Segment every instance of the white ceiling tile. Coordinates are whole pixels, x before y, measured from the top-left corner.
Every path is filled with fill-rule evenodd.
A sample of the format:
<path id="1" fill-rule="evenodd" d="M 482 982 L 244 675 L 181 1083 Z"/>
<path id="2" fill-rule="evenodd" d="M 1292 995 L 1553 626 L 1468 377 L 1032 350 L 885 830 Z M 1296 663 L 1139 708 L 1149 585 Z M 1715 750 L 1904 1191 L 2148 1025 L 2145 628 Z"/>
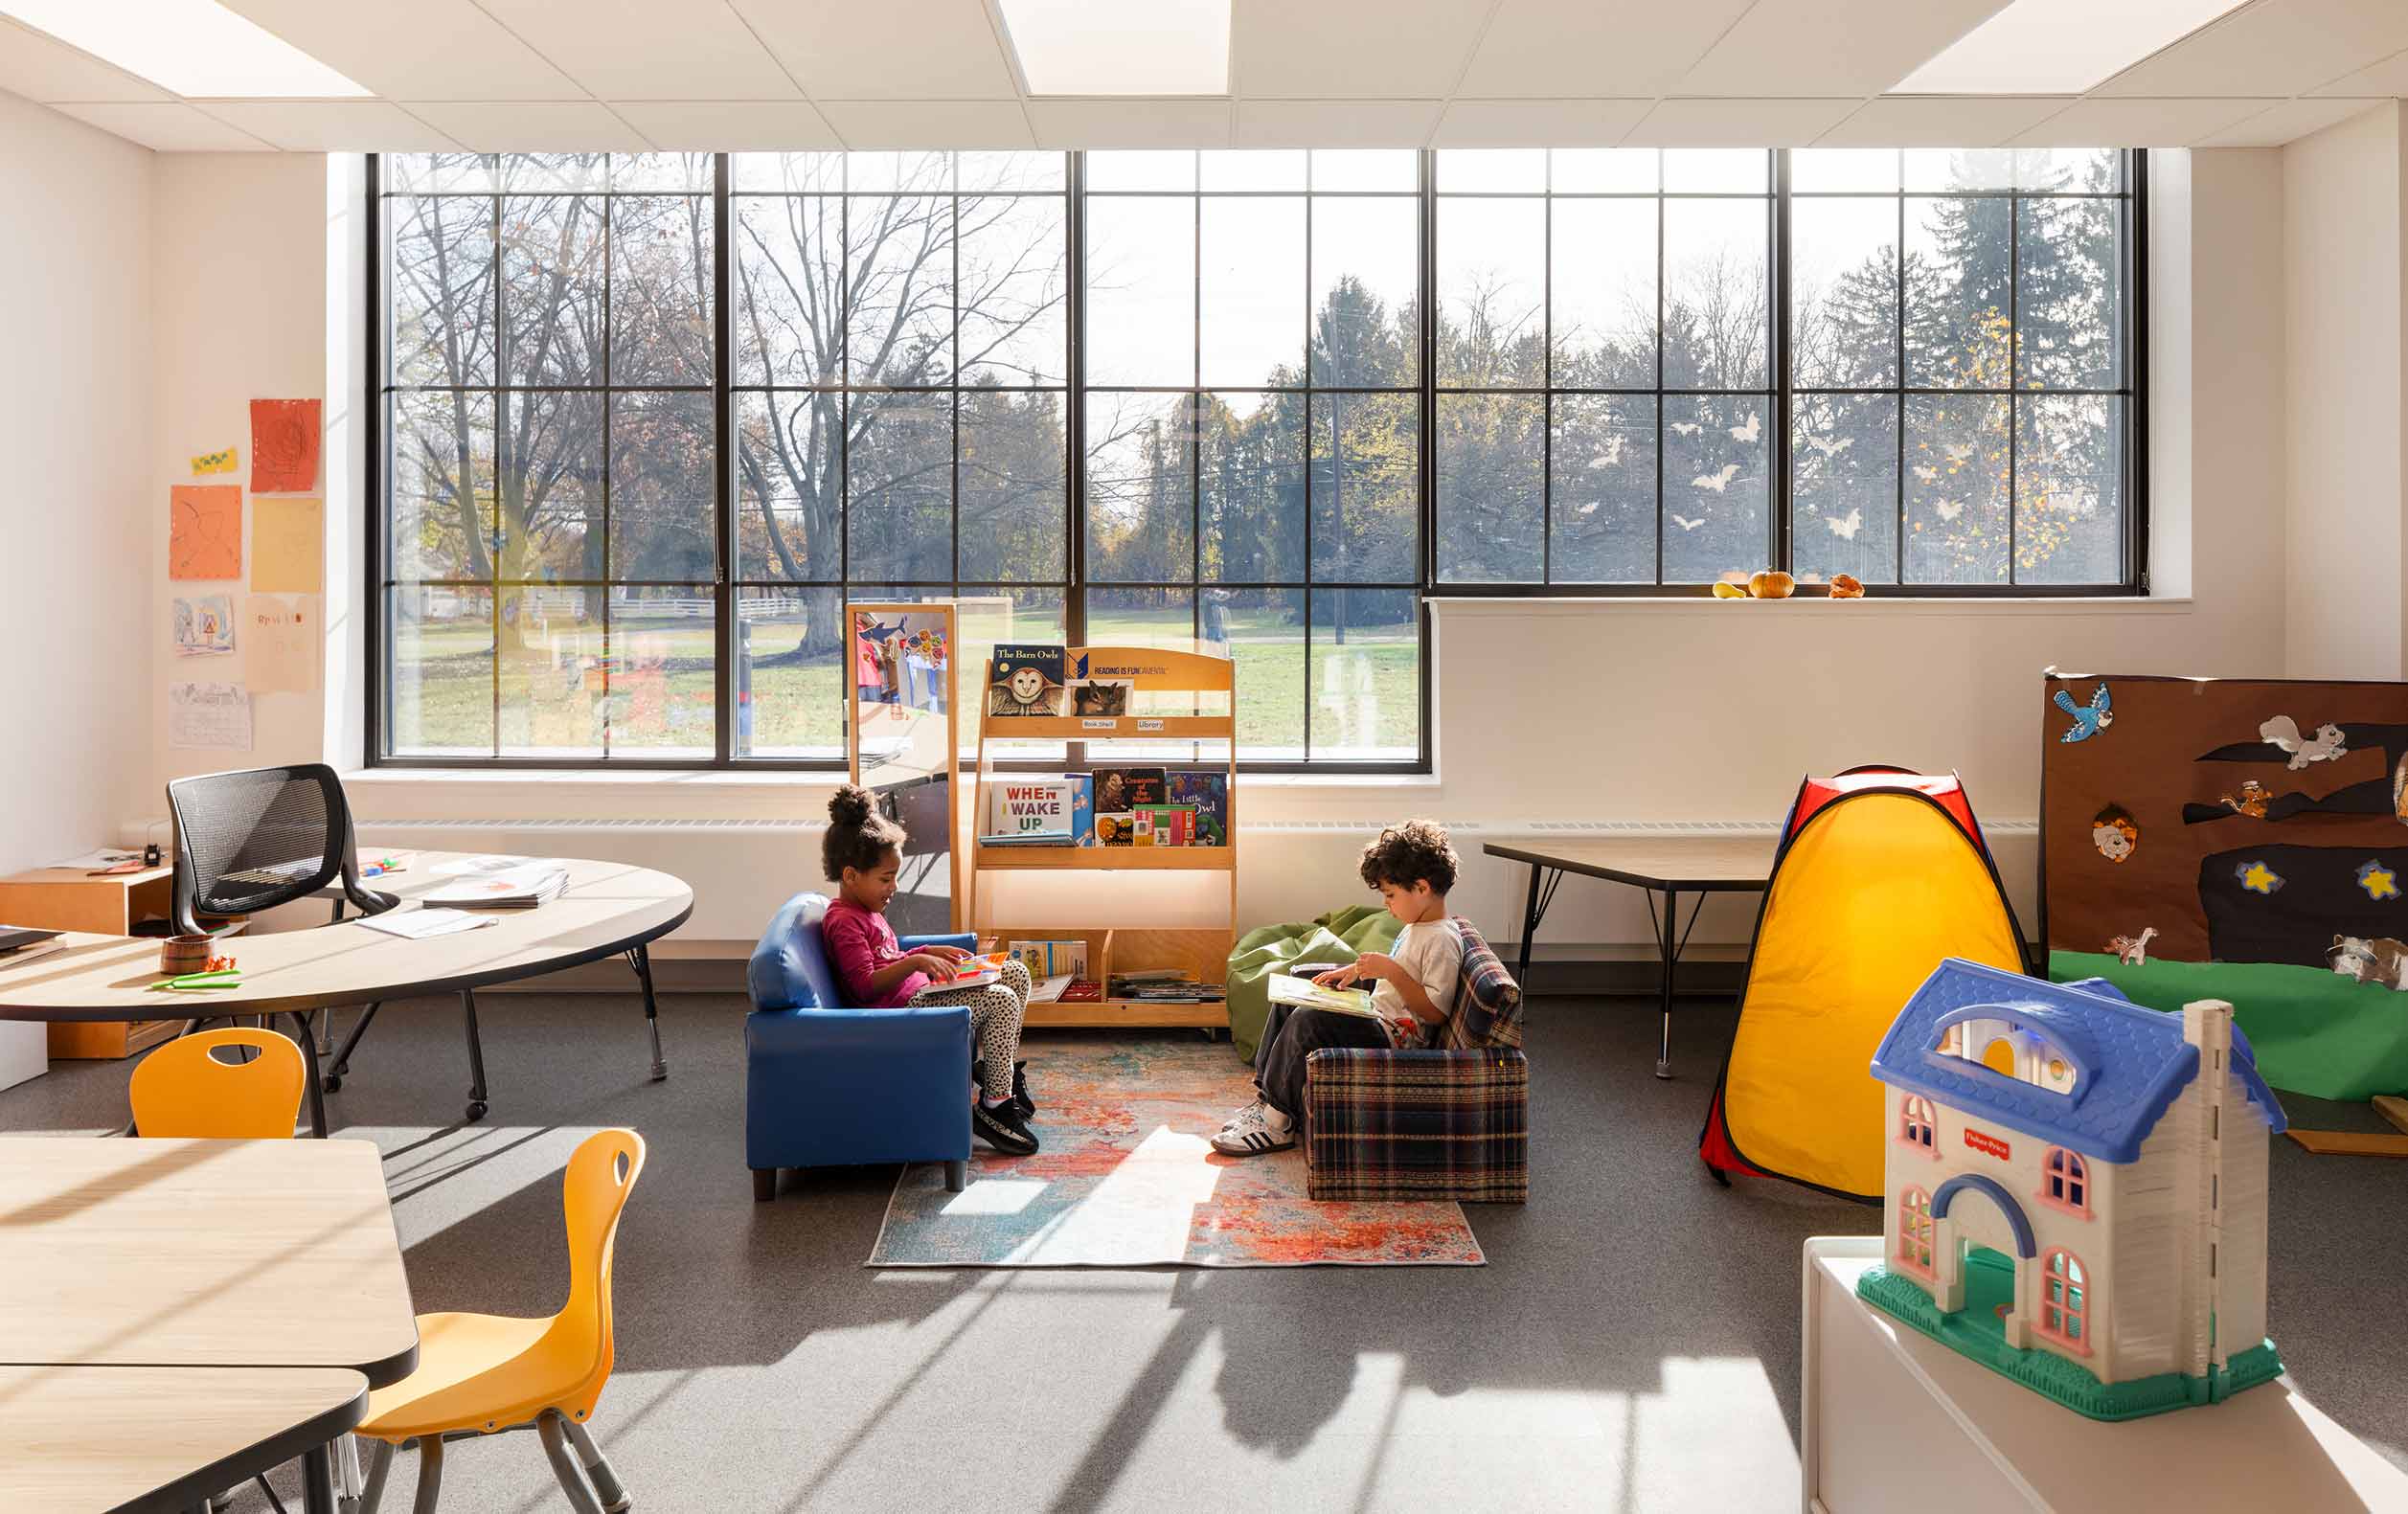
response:
<path id="1" fill-rule="evenodd" d="M 2072 97 L 1973 96 L 1969 97 L 1901 96 L 1874 98 L 1815 140 L 1814 146 L 1824 147 L 1982 147 L 1998 146 L 2067 107 Z"/>
<path id="2" fill-rule="evenodd" d="M 1502 0 L 1461 83 L 1460 94 L 1476 98 L 1654 97 L 1671 88 L 1755 0 Z"/>
<path id="3" fill-rule="evenodd" d="M 584 92 L 470 0 L 408 0 L 407 4 L 368 3 L 364 0 L 221 0 L 222 4 L 390 101 L 506 101 L 582 99 Z"/>
<path id="4" fill-rule="evenodd" d="M 778 151 L 830 150 L 843 145 L 814 106 L 800 101 L 688 101 L 684 102 L 612 102 L 613 108 L 660 149 L 693 151 Z"/>
<path id="5" fill-rule="evenodd" d="M 897 100 L 820 101 L 818 109 L 847 147 L 856 149 L 1027 148 L 1034 145 L 1027 119 L 1018 102 Z"/>
<path id="6" fill-rule="evenodd" d="M 1809 144 L 1858 106 L 1854 100 L 1718 99 L 1670 99 L 1662 101 L 1624 138 L 1624 145 L 1638 147 L 1792 147 Z"/>
<path id="7" fill-rule="evenodd" d="M 384 101 L 219 101 L 201 102 L 197 108 L 215 118 L 284 150 L 310 152 L 437 152 L 460 150 L 461 145 L 398 106 Z"/>
<path id="8" fill-rule="evenodd" d="M 1653 107 L 1648 100 L 1456 100 L 1449 102 L 1434 134 L 1433 146 L 1443 147 L 1610 147 L 1619 144 L 1629 129 Z"/>
<path id="9" fill-rule="evenodd" d="M 840 97 L 848 100 L 1015 99 L 1018 89 L 983 0 L 890 0 L 886 3 L 844 4 L 824 0 L 727 0 L 812 98 Z"/>
<path id="10" fill-rule="evenodd" d="M 0 87 L 39 102 L 168 101 L 174 99 L 170 93 L 44 34 L 0 18 Z"/>
<path id="11" fill-rule="evenodd" d="M 2378 108 L 2382 102 L 2359 99 L 2300 99 L 2284 102 L 2192 144 L 2200 147 L 2277 147 L 2330 126 L 2369 109 Z"/>
<path id="12" fill-rule="evenodd" d="M 2310 93 L 2320 97 L 2387 98 L 2408 97 L 2408 51 L 2404 51 Z"/>
<path id="13" fill-rule="evenodd" d="M 1240 101 L 1237 106 L 1237 145 L 1241 147 L 1420 147 L 1427 142 L 1443 109 L 1438 101 Z"/>
<path id="14" fill-rule="evenodd" d="M 674 100 L 725 99 L 762 101 L 799 98 L 793 80 L 724 0 L 480 0 L 481 6 L 594 96 L 607 100 Z"/>
<path id="15" fill-rule="evenodd" d="M 1191 147 L 1226 147 L 1232 144 L 1231 104 L 1215 101 L 1036 100 L 1028 104 L 1039 147 L 1050 149 Z"/>
<path id="16" fill-rule="evenodd" d="M 1438 99 L 1451 93 L 1465 67 L 1486 13 L 1486 6 L 1456 0 L 1235 0 L 1232 20 L 1232 80 L 1234 93 L 1243 97 Z"/>
<path id="17" fill-rule="evenodd" d="M 173 102 L 61 103 L 52 107 L 98 127 L 158 151 L 273 151 L 267 143 L 215 119 L 188 104 Z"/>
<path id="18" fill-rule="evenodd" d="M 406 107 L 473 152 L 644 152 L 652 145 L 602 103 L 591 102 L 409 102 Z"/>
<path id="19" fill-rule="evenodd" d="M 2283 97 L 2311 90 L 2347 76 L 2408 46 L 2408 5 L 2398 0 L 2264 0 L 2227 16 L 2137 64 L 2094 91 L 2097 95 L 2166 98 L 2221 96 Z"/>
<path id="20" fill-rule="evenodd" d="M 2112 99 L 2094 97 L 2076 101 L 2063 111 L 2010 140 L 2011 147 L 2179 147 L 2215 134 L 2265 108 L 2270 102 L 2256 100 L 2180 99 Z"/>
<path id="21" fill-rule="evenodd" d="M 2004 8 L 2008 0 L 1759 0 L 1676 85 L 1681 95 L 1749 96 L 1806 94 L 1862 97 L 1891 88 L 1920 65 Z"/>

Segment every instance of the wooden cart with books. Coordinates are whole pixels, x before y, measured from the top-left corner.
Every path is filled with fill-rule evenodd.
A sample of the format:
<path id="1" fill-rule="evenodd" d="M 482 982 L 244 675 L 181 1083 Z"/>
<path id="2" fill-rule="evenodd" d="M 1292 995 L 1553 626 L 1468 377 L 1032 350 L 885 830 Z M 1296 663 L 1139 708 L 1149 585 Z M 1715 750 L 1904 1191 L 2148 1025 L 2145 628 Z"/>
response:
<path id="1" fill-rule="evenodd" d="M 1235 762 L 1236 707 L 1234 665 L 1229 659 L 1144 647 L 1073 646 L 1062 649 L 1069 676 L 1055 714 L 1002 713 L 989 708 L 980 722 L 971 815 L 974 834 L 986 831 L 990 791 L 998 781 L 995 744 L 1030 740 L 1063 741 L 1073 768 L 1122 763 L 1217 772 L 1224 797 L 1219 845 L 998 845 L 981 841 L 970 847 L 967 924 L 1000 950 L 1014 939 L 1082 943 L 1090 980 L 1107 987 L 1101 1001 L 1031 1004 L 1026 1023 L 1038 1027 L 1190 1027 L 1222 1031 L 1228 1025 L 1226 1004 L 1114 997 L 1108 989 L 1115 978 L 1156 972 L 1179 973 L 1200 983 L 1223 987 L 1227 959 L 1236 941 L 1237 838 Z M 1111 923 L 1112 901 L 1166 873 L 1222 873 L 1226 887 L 1212 887 L 1199 924 L 1124 925 Z M 1014 901 L 1009 875 L 1027 871 L 1096 873 L 1097 888 L 1079 891 L 1079 904 L 1034 911 Z M 1219 748 L 1220 756 L 1207 763 L 1171 763 L 1159 757 L 1091 752 L 1088 744 L 1176 741 Z M 1124 712 L 1077 715 L 1072 700 L 1081 687 L 1125 682 L 1127 691 L 1107 701 Z M 1002 646 L 976 696 L 988 701 L 1008 698 Z M 1058 899 L 1066 891 L 1049 886 L 1046 896 Z"/>

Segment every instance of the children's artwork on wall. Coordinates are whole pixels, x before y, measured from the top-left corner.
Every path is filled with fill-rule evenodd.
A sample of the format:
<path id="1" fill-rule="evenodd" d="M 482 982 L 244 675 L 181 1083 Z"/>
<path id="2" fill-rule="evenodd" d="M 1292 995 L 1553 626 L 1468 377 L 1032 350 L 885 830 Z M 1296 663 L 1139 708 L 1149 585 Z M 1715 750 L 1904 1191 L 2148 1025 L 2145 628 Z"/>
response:
<path id="1" fill-rule="evenodd" d="M 214 682 L 172 683 L 169 696 L 169 745 L 178 749 L 250 751 L 253 740 L 251 701 L 247 689 L 242 685 Z"/>
<path id="2" fill-rule="evenodd" d="M 2408 1088 L 2408 1018 L 2392 996 L 2381 942 L 2408 940 L 2408 903 L 2397 881 L 2408 868 L 2408 830 L 2399 808 L 2408 752 L 2408 685 L 2051 673 L 2042 689 L 2042 913 L 2052 978 L 2106 977 L 2137 1002 L 2166 1011 L 2205 997 L 2231 1001 L 2257 1051 L 2259 1067 L 2275 1086 L 2323 1097 L 2354 1098 Z M 2143 951 L 2125 952 L 2142 924 L 2153 931 Z M 2072 738 L 2095 707 L 2100 718 L 2086 736 Z"/>
<path id="3" fill-rule="evenodd" d="M 319 600 L 315 596 L 289 601 L 282 597 L 253 594 L 244 599 L 243 645 L 247 682 L 253 693 L 315 691 L 320 686 L 318 650 L 320 645 Z"/>
<path id="4" fill-rule="evenodd" d="M 323 593 L 324 526 L 322 498 L 261 498 L 253 500 L 251 588 L 261 593 L 314 594 Z"/>
<path id="5" fill-rule="evenodd" d="M 199 476 L 235 472 L 239 465 L 239 454 L 237 449 L 231 447 L 192 457 L 191 471 L 193 476 Z"/>
<path id="6" fill-rule="evenodd" d="M 172 609 L 172 636 L 175 654 L 181 658 L 230 654 L 235 648 L 235 632 L 230 596 L 216 595 L 192 599 L 176 598 Z"/>
<path id="7" fill-rule="evenodd" d="M 254 399 L 250 404 L 253 459 L 250 488 L 253 493 L 300 492 L 316 487 L 320 462 L 321 401 L 313 399 Z"/>
<path id="8" fill-rule="evenodd" d="M 183 580 L 230 580 L 241 577 L 242 491 L 239 486 L 174 486 L 170 489 L 170 578 Z"/>

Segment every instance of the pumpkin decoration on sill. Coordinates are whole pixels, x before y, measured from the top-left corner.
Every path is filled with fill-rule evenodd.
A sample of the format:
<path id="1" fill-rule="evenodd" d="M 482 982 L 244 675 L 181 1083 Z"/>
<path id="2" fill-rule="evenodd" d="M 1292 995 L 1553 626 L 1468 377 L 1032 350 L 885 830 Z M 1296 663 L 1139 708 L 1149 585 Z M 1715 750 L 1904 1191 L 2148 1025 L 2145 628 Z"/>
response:
<path id="1" fill-rule="evenodd" d="M 1778 570 L 1767 569 L 1756 572 L 1749 577 L 1748 590 L 1751 597 L 1761 599 L 1775 599 L 1790 598 L 1795 586 L 1795 578 L 1788 573 Z"/>
<path id="2" fill-rule="evenodd" d="M 1866 597 L 1863 583 L 1851 575 L 1844 573 L 1834 574 L 1829 583 L 1829 598 L 1835 599 L 1856 599 Z"/>

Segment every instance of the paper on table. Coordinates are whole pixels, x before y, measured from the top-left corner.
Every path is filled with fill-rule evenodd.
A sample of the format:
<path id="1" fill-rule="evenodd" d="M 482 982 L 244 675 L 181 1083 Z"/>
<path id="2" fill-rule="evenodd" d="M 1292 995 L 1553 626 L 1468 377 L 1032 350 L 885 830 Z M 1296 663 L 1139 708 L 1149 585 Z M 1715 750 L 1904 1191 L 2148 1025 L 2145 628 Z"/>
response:
<path id="1" fill-rule="evenodd" d="M 411 939 L 424 939 L 499 923 L 496 916 L 448 909 L 392 910 L 357 922 L 373 930 Z"/>
<path id="2" fill-rule="evenodd" d="M 130 858 L 140 858 L 140 849 L 99 848 L 81 854 L 44 865 L 48 869 L 62 870 L 94 870 L 108 868 Z"/>
<path id="3" fill-rule="evenodd" d="M 319 599 L 313 595 L 291 599 L 255 593 L 245 598 L 242 639 L 248 687 L 255 692 L 311 692 L 318 689 Z M 261 501 L 261 507 L 279 502 Z"/>
<path id="4" fill-rule="evenodd" d="M 169 734 L 170 748 L 249 751 L 252 746 L 252 712 L 249 694 L 243 686 L 224 683 L 175 683 L 170 689 Z"/>
<path id="5" fill-rule="evenodd" d="M 235 650 L 235 633 L 230 597 L 221 594 L 189 599 L 175 598 L 172 607 L 172 638 L 175 654 L 182 657 L 226 654 Z"/>
<path id="6" fill-rule="evenodd" d="M 534 860 L 525 856 L 495 854 L 484 854 L 454 859 L 433 865 L 428 870 L 437 876 L 456 876 L 497 873 Z"/>
<path id="7" fill-rule="evenodd" d="M 254 498 L 253 505 L 251 588 L 257 592 L 316 594 L 323 592 L 324 522 L 322 497 L 284 499 Z"/>
<path id="8" fill-rule="evenodd" d="M 170 578 L 174 579 L 236 579 L 241 577 L 241 487 L 231 486 L 175 486 L 170 490 Z"/>

